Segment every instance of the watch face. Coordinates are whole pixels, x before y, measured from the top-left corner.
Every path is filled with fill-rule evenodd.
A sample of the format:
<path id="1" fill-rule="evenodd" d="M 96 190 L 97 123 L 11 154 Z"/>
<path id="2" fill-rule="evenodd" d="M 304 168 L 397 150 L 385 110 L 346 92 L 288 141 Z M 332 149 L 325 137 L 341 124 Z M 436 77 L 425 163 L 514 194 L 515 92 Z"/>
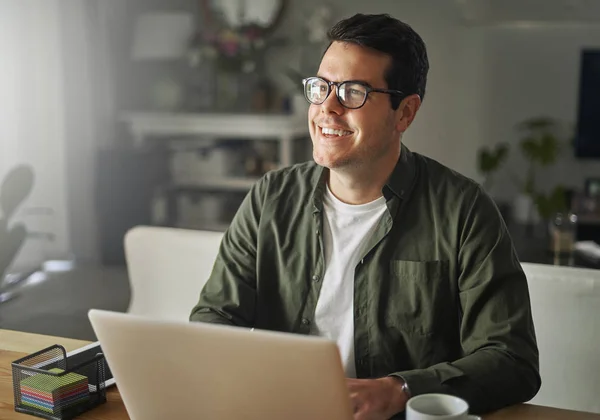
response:
<path id="1" fill-rule="evenodd" d="M 410 390 L 409 392 L 408 384 L 404 381 L 403 380 L 402 390 L 406 395 L 409 399 L 411 397 Z"/>

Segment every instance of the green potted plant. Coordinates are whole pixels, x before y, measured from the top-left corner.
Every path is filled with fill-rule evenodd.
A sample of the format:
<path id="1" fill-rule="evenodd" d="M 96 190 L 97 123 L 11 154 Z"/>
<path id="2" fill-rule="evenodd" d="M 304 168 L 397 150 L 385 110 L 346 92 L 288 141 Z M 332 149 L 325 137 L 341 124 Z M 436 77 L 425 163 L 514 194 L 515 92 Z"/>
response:
<path id="1" fill-rule="evenodd" d="M 505 143 L 500 143 L 493 147 L 483 147 L 479 150 L 477 158 L 478 162 L 478 169 L 484 179 L 482 186 L 489 192 L 493 185 L 493 176 L 507 159 L 508 158 L 509 146 Z"/>
<path id="2" fill-rule="evenodd" d="M 515 201 L 515 216 L 522 221 L 529 223 L 534 222 L 538 217 L 546 221 L 553 217 L 557 212 L 564 211 L 567 206 L 564 186 L 560 185 L 555 186 L 551 191 L 544 193 L 538 187 L 537 178 L 539 170 L 554 165 L 560 156 L 564 142 L 559 135 L 561 125 L 556 120 L 546 117 L 537 117 L 523 121 L 517 125 L 517 130 L 521 133 L 522 137 L 519 143 L 519 147 L 523 156 L 526 160 L 527 166 L 524 177 L 513 176 L 520 188 L 520 194 Z"/>
<path id="3" fill-rule="evenodd" d="M 491 147 L 484 146 L 480 149 L 477 155 L 477 166 L 479 171 L 483 178 L 482 186 L 493 198 L 493 192 L 494 176 L 500 168 L 506 161 L 509 155 L 509 145 L 506 143 L 501 143 Z M 510 204 L 502 202 L 494 198 L 502 216 L 506 219 L 508 218 L 510 211 Z"/>

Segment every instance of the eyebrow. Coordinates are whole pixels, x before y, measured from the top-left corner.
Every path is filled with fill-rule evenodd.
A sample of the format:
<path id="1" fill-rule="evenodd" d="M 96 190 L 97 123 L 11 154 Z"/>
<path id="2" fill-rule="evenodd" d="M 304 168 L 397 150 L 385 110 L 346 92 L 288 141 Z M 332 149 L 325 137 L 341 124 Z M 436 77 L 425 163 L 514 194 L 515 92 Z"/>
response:
<path id="1" fill-rule="evenodd" d="M 373 87 L 370 83 L 364 80 L 357 79 L 353 79 L 351 80 L 346 80 L 342 82 L 344 82 L 357 83 L 365 85 L 371 88 Z M 318 74 L 316 76 L 325 80 L 329 82 L 330 82 L 330 80 Z"/>

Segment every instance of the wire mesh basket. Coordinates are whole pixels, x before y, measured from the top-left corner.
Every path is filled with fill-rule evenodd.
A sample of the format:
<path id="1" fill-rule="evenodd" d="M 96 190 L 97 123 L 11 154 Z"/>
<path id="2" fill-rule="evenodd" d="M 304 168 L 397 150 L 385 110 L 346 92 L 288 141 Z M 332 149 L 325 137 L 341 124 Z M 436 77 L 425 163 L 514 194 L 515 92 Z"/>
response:
<path id="1" fill-rule="evenodd" d="M 12 362 L 14 401 L 16 411 L 51 420 L 64 420 L 74 418 L 106 401 L 105 376 L 105 367 L 104 356 L 100 353 L 85 361 L 73 366 L 67 364 L 66 350 L 61 345 L 54 345 Z"/>

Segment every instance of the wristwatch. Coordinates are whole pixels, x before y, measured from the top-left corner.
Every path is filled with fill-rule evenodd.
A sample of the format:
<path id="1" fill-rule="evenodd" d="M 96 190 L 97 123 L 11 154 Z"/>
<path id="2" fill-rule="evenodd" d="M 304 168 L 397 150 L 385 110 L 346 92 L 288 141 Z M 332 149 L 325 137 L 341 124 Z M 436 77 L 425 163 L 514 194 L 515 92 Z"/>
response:
<path id="1" fill-rule="evenodd" d="M 412 396 L 408 385 L 404 377 L 396 375 L 390 375 L 398 381 L 402 381 L 401 391 L 403 392 L 407 399 L 407 400 L 411 398 Z"/>
<path id="2" fill-rule="evenodd" d="M 403 382 L 403 384 L 401 388 L 402 392 L 406 395 L 408 401 L 412 396 L 408 385 L 404 378 L 401 378 Z"/>

